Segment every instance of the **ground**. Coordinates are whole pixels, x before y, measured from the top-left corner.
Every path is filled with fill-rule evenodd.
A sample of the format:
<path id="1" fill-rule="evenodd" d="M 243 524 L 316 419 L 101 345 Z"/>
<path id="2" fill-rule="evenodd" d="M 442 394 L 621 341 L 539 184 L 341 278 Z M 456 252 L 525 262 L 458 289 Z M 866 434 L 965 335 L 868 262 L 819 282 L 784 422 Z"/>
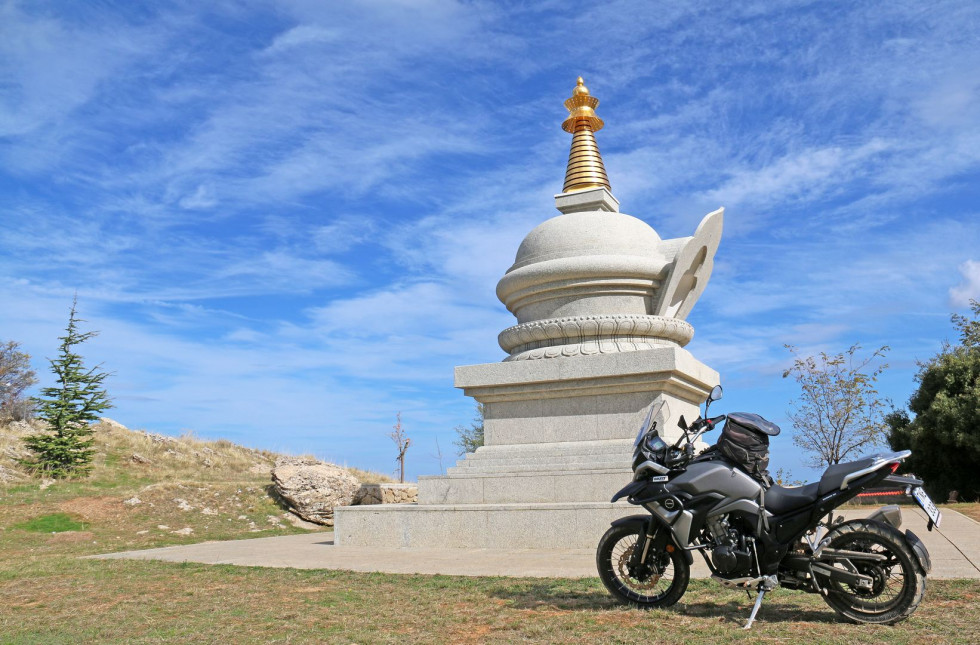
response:
<path id="1" fill-rule="evenodd" d="M 476 578 L 217 566 L 124 560 L 82 560 L 78 556 L 202 541 L 281 535 L 298 532 L 267 492 L 269 456 L 204 442 L 175 446 L 157 439 L 159 451 L 141 453 L 152 465 L 132 460 L 129 438 L 106 448 L 91 479 L 45 486 L 35 479 L 0 486 L 0 643 L 325 642 L 390 643 L 582 642 L 589 643 L 715 643 L 721 641 L 839 643 L 980 642 L 980 581 L 929 581 L 925 602 L 910 619 L 892 628 L 844 624 L 818 597 L 780 589 L 765 603 L 760 621 L 749 633 L 740 630 L 752 604 L 745 594 L 724 590 L 710 581 L 694 580 L 681 604 L 667 610 L 647 612 L 617 606 L 597 579 Z M 167 459 L 185 453 L 186 467 L 169 466 Z M 956 509 L 976 517 L 978 505 L 956 505 Z M 209 459 L 212 466 L 201 468 L 193 460 Z"/>

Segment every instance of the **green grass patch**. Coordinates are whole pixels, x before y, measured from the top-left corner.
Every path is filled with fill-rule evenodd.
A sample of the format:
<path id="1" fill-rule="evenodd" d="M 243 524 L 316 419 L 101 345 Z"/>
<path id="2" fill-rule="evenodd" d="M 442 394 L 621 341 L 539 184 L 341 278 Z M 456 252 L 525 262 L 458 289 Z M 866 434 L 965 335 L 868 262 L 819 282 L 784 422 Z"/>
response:
<path id="1" fill-rule="evenodd" d="M 11 528 L 41 533 L 55 533 L 71 531 L 80 531 L 89 528 L 87 524 L 73 520 L 67 513 L 54 513 L 43 515 L 15 525 Z"/>

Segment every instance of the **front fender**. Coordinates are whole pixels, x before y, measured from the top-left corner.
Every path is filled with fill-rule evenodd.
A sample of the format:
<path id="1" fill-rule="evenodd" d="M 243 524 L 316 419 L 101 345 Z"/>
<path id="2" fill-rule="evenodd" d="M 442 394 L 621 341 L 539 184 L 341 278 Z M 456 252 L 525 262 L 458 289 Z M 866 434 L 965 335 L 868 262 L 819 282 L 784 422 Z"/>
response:
<path id="1" fill-rule="evenodd" d="M 643 489 L 647 482 L 640 480 L 642 481 L 633 481 L 614 495 L 611 501 L 614 503 L 624 497 L 632 496 L 635 493 Z"/>
<path id="2" fill-rule="evenodd" d="M 667 529 L 667 534 L 672 545 L 683 553 L 689 566 L 693 565 L 693 557 L 690 551 L 683 548 L 678 542 L 671 527 L 662 521 L 660 518 L 653 515 L 631 515 L 616 520 L 611 523 L 612 528 L 627 525 L 636 524 L 644 535 L 649 533 L 648 529 L 651 522 L 655 522 L 663 527 Z"/>

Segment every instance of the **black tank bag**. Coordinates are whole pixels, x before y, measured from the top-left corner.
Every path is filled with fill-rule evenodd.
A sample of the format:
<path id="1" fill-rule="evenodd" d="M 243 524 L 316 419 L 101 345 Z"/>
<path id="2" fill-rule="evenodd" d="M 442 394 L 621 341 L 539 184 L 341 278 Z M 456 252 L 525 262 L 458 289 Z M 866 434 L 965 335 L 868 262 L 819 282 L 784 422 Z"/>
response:
<path id="1" fill-rule="evenodd" d="M 768 472 L 769 458 L 769 434 L 778 434 L 779 428 L 758 415 L 745 413 L 730 413 L 727 418 L 725 425 L 715 447 L 730 462 L 757 480 L 768 488 L 773 481 Z"/>

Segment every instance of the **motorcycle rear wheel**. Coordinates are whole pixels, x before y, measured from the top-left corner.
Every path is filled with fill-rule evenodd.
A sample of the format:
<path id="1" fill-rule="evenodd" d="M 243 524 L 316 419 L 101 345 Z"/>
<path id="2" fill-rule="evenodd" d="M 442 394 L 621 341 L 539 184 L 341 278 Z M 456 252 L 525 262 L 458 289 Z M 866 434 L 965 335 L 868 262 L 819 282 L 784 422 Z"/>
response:
<path id="1" fill-rule="evenodd" d="M 824 598 L 828 605 L 842 616 L 854 622 L 877 624 L 894 624 L 908 618 L 920 604 L 925 592 L 925 575 L 911 550 L 900 533 L 876 522 L 864 521 L 855 521 L 844 524 L 831 532 L 829 547 L 834 549 L 867 552 L 885 556 L 886 560 L 879 562 L 855 562 L 858 572 L 871 577 L 874 581 L 872 589 L 859 589 L 838 581 L 829 581 L 828 593 Z"/>
<path id="2" fill-rule="evenodd" d="M 650 571 L 639 573 L 630 569 L 630 559 L 642 536 L 643 528 L 639 523 L 611 527 L 601 539 L 597 551 L 597 567 L 600 578 L 612 595 L 622 603 L 646 609 L 670 606 L 677 602 L 685 593 L 690 577 L 690 569 L 682 551 L 669 545 L 666 550 L 659 553 L 648 552 L 646 564 L 650 566 Z M 659 530 L 668 530 L 662 526 Z"/>

